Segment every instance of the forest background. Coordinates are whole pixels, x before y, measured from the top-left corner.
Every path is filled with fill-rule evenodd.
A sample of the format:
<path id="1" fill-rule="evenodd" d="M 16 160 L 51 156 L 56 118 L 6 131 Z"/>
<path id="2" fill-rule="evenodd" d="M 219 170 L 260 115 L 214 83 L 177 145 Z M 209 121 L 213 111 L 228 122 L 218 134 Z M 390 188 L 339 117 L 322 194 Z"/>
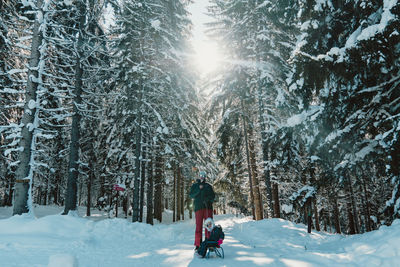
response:
<path id="1" fill-rule="evenodd" d="M 354 234 L 373 230 L 398 218 L 400 209 L 399 138 L 400 88 L 399 54 L 400 5 L 397 0 L 371 1 L 290 0 L 270 1 L 211 0 L 207 11 L 214 19 L 207 32 L 221 46 L 222 65 L 200 81 L 193 65 L 193 49 L 189 41 L 191 25 L 187 8 L 191 1 L 178 0 L 116 1 L 46 0 L 0 1 L 0 205 L 13 207 L 13 215 L 33 212 L 33 203 L 44 205 L 63 205 L 65 215 L 83 204 L 87 206 L 87 217 L 93 205 L 111 211 L 114 206 L 122 206 L 134 221 L 162 221 L 162 210 L 171 208 L 174 220 L 183 220 L 184 210 L 192 210 L 187 192 L 198 170 L 205 170 L 219 197 L 215 207 L 218 213 L 235 212 L 253 216 L 257 220 L 274 217 L 308 223 L 309 227 L 332 232 Z M 111 13 L 114 19 L 112 25 L 106 25 L 105 13 Z"/>

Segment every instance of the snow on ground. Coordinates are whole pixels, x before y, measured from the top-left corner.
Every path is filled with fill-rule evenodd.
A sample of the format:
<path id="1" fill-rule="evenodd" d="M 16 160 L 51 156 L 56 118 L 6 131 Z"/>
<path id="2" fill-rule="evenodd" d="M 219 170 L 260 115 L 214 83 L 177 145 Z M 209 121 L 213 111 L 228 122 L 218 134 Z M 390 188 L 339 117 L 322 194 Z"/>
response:
<path id="1" fill-rule="evenodd" d="M 268 219 L 260 221 L 253 221 L 248 217 L 237 217 L 233 215 L 217 215 L 215 219 L 224 229 L 226 236 L 223 246 L 225 253 L 225 259 L 217 258 L 203 259 L 195 257 L 193 253 L 194 229 L 194 219 L 171 223 L 171 212 L 165 212 L 166 224 L 157 224 L 153 226 L 142 223 L 131 223 L 130 219 L 118 218 L 107 219 L 101 212 L 95 213 L 93 217 L 63 216 L 58 214 L 63 210 L 58 207 L 37 207 L 35 211 L 37 218 L 22 216 L 10 217 L 11 208 L 0 208 L 0 266 L 46 266 L 50 267 L 77 266 L 86 267 L 113 266 L 192 266 L 287 266 L 291 267 L 326 266 L 398 266 L 400 259 L 400 220 L 395 221 L 391 227 L 382 226 L 380 230 L 360 235 L 349 236 L 329 234 L 321 232 L 307 233 L 306 226 L 279 219 Z M 78 214 L 84 214 L 83 207 Z"/>

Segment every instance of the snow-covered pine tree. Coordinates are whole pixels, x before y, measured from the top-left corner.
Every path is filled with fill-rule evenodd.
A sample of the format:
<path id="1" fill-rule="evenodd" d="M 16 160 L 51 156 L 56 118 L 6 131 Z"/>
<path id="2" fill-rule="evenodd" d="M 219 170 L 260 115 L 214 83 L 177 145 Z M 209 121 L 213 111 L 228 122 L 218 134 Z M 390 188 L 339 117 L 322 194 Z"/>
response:
<path id="1" fill-rule="evenodd" d="M 217 21 L 214 25 L 213 35 L 223 37 L 218 41 L 225 46 L 224 51 L 230 51 L 228 63 L 223 71 L 221 76 L 217 82 L 220 91 L 215 94 L 213 102 L 211 106 L 211 111 L 215 112 L 222 109 L 222 117 L 239 116 L 241 122 L 237 126 L 236 131 L 243 131 L 244 142 L 242 143 L 243 147 L 243 152 L 246 156 L 249 181 L 250 206 L 252 207 L 253 215 L 256 219 L 262 219 L 263 215 L 263 211 L 258 179 L 258 172 L 255 154 L 253 133 L 254 131 L 254 110 L 248 108 L 256 101 L 252 93 L 253 87 L 248 84 L 257 65 L 254 55 L 254 34 L 256 30 L 256 25 L 252 24 L 254 16 L 252 11 L 254 6 L 248 5 L 243 1 L 230 1 L 226 2 L 218 1 L 212 1 L 212 5 L 210 9 Z M 224 119 L 222 122 L 230 121 Z M 234 131 L 229 133 L 233 135 Z M 237 162 L 241 160 L 234 160 Z M 224 148 L 224 146 L 218 148 Z"/>
<path id="2" fill-rule="evenodd" d="M 119 95 L 115 98 L 123 103 L 112 116 L 116 116 L 117 126 L 123 134 L 122 139 L 113 140 L 117 147 L 125 147 L 126 151 L 137 149 L 135 158 L 129 152 L 124 153 L 124 157 L 131 156 L 127 160 L 136 160 L 136 170 L 140 168 L 140 154 L 142 150 L 139 146 L 130 146 L 138 142 L 140 133 L 145 130 L 152 145 L 148 147 L 155 161 L 154 170 L 154 212 L 156 219 L 161 220 L 163 172 L 163 164 L 170 165 L 163 157 L 171 157 L 177 150 L 181 154 L 185 149 L 182 145 L 182 129 L 187 129 L 186 125 L 192 126 L 196 119 L 191 111 L 196 105 L 189 104 L 195 100 L 190 76 L 185 71 L 185 49 L 187 49 L 188 23 L 184 1 L 145 1 L 147 2 L 124 3 L 117 17 L 118 33 L 119 37 L 115 45 L 117 73 L 118 80 L 117 85 Z M 134 190 L 139 190 L 139 171 L 135 171 Z M 194 138 L 191 132 L 195 132 L 191 128 L 189 134 L 183 137 L 191 143 Z M 130 136 L 133 131 L 138 135 L 137 141 L 131 142 Z M 138 193 L 134 193 L 133 199 L 138 198 Z M 137 220 L 137 216 L 134 212 L 133 221 Z M 140 204 L 133 203 L 139 208 Z"/>
<path id="3" fill-rule="evenodd" d="M 87 35 L 85 43 L 87 47 L 85 59 L 82 63 L 84 70 L 82 105 L 82 114 L 81 129 L 86 129 L 82 131 L 80 144 L 81 148 L 81 160 L 85 170 L 83 177 L 79 180 L 86 184 L 86 189 L 80 188 L 79 190 L 86 193 L 87 216 L 90 216 L 90 209 L 99 197 L 103 196 L 97 189 L 102 188 L 100 177 L 106 173 L 106 167 L 104 163 L 108 153 L 108 148 L 106 126 L 108 124 L 112 125 L 112 122 L 107 120 L 106 112 L 107 108 L 111 108 L 109 99 L 112 99 L 113 89 L 112 75 L 113 71 L 111 67 L 112 58 L 109 54 L 110 50 L 109 45 L 111 37 L 108 33 L 106 26 L 101 24 L 103 18 L 106 5 L 108 1 L 88 1 L 89 9 L 89 20 L 86 27 Z"/>
<path id="4" fill-rule="evenodd" d="M 101 125 L 101 119 L 103 111 L 108 105 L 106 96 L 112 86 L 109 81 L 109 72 L 110 60 L 108 55 L 107 38 L 105 30 L 100 24 L 105 2 L 90 1 L 84 2 L 77 0 L 71 8 L 77 12 L 69 13 L 73 18 L 77 18 L 72 29 L 70 34 L 71 46 L 69 49 L 71 53 L 70 59 L 72 63 L 73 84 L 72 101 L 73 108 L 69 154 L 68 181 L 64 214 L 76 210 L 78 193 L 78 185 L 79 173 L 81 169 L 80 163 L 82 158 L 79 151 L 89 146 L 90 149 L 85 150 L 85 157 L 90 166 L 86 164 L 87 189 L 88 197 L 87 203 L 90 207 L 91 198 L 90 193 L 92 180 L 94 179 L 95 171 L 94 169 L 96 162 L 102 162 L 106 151 L 101 150 L 101 154 L 96 150 L 105 139 L 102 135 L 104 133 L 95 132 L 104 129 Z M 89 131 L 85 131 L 85 135 L 81 133 L 82 125 L 91 126 Z M 80 192 L 84 189 L 79 188 Z M 85 164 L 81 164 L 84 168 Z"/>
<path id="5" fill-rule="evenodd" d="M 71 131 L 71 137 L 69 151 L 69 160 L 68 171 L 67 190 L 65 200 L 65 208 L 63 214 L 67 214 L 71 211 L 75 211 L 77 207 L 77 198 L 78 192 L 77 183 L 79 171 L 79 151 L 81 114 L 80 109 L 82 103 L 83 85 L 83 67 L 81 62 L 84 58 L 83 49 L 84 35 L 86 20 L 87 10 L 85 2 L 79 0 L 75 2 L 76 17 L 78 22 L 79 23 L 75 24 L 76 36 L 74 42 L 76 49 L 74 55 L 75 59 L 73 99 L 73 107 Z"/>
<path id="6" fill-rule="evenodd" d="M 214 5 L 210 8 L 217 20 L 215 30 L 217 36 L 224 36 L 220 43 L 231 45 L 225 51 L 234 51 L 229 60 L 235 68 L 230 69 L 228 73 L 242 68 L 242 76 L 243 84 L 237 87 L 248 91 L 239 97 L 249 98 L 249 106 L 256 106 L 257 109 L 249 110 L 253 122 L 249 123 L 257 132 L 256 144 L 261 143 L 261 150 L 263 166 L 263 173 L 270 212 L 272 215 L 273 209 L 272 192 L 269 167 L 273 165 L 269 149 L 270 135 L 274 135 L 283 120 L 289 116 L 296 108 L 291 107 L 295 102 L 288 92 L 285 82 L 286 77 L 291 73 L 287 62 L 290 52 L 293 48 L 296 29 L 296 1 L 256 1 L 248 5 L 242 1 L 212 1 Z M 233 84 L 236 77 L 226 77 L 227 84 Z M 274 216 L 279 216 L 279 208 Z M 277 206 L 279 206 L 278 196 L 276 198 Z M 256 121 L 260 127 L 254 126 Z M 228 92 L 233 92 L 231 87 Z"/>
<path id="7" fill-rule="evenodd" d="M 16 162 L 12 159 L 13 155 L 8 149 L 13 146 L 13 141 L 17 139 L 17 137 L 14 133 L 15 127 L 11 126 L 17 124 L 17 109 L 15 105 L 17 98 L 14 94 L 9 94 L 16 89 L 13 88 L 14 82 L 9 72 L 19 68 L 11 62 L 16 62 L 14 53 L 13 52 L 13 41 L 10 37 L 13 31 L 11 27 L 14 21 L 14 17 L 16 13 L 15 8 L 15 1 L 1 2 L 0 4 L 0 11 L 2 15 L 0 18 L 0 112 L 2 115 L 0 119 L 0 202 L 0 206 L 8 205 L 12 205 L 13 183 L 13 175 L 11 162 Z"/>
<path id="8" fill-rule="evenodd" d="M 384 116 L 381 111 L 385 109 L 385 98 L 374 94 L 387 86 L 385 90 L 396 87 L 393 77 L 397 71 L 398 66 L 392 55 L 396 50 L 396 35 L 392 34 L 398 20 L 395 15 L 397 3 L 393 2 L 382 3 L 363 1 L 340 3 L 328 1 L 302 1 L 302 8 L 299 13 L 302 19 L 301 34 L 295 54 L 296 70 L 297 79 L 302 81 L 297 87 L 306 109 L 312 105 L 322 107 L 317 118 L 317 134 L 312 147 L 317 149 L 311 152 L 319 157 L 318 163 L 325 184 L 332 184 L 332 177 L 340 189 L 347 192 L 348 209 L 349 228 L 357 230 L 357 219 L 361 204 L 356 201 L 358 195 L 365 199 L 366 190 L 360 190 L 363 179 L 358 178 L 355 169 L 364 167 L 361 163 L 370 160 L 370 164 L 375 167 L 363 171 L 385 178 L 383 172 L 375 173 L 381 169 L 377 166 L 384 164 L 386 155 L 386 142 L 380 141 L 380 137 L 389 137 L 388 130 L 393 128 L 390 124 L 390 112 Z M 362 226 L 369 225 L 370 216 L 364 215 Z M 332 209 L 337 209 L 337 201 L 333 198 Z M 386 47 L 392 47 L 389 52 Z"/>
<path id="9" fill-rule="evenodd" d="M 296 103 L 289 91 L 286 83 L 286 79 L 291 73 L 291 69 L 288 63 L 290 52 L 294 47 L 295 35 L 297 31 L 296 23 L 297 1 L 256 1 L 252 17 L 252 23 L 256 29 L 254 33 L 254 53 L 258 63 L 253 78 L 252 83 L 255 89 L 254 94 L 257 94 L 259 132 L 260 132 L 262 152 L 263 171 L 270 211 L 275 218 L 280 216 L 279 208 L 278 185 L 279 181 L 277 169 L 278 166 L 274 166 L 275 158 L 270 157 L 277 154 L 270 150 L 270 143 L 277 131 L 281 132 L 279 140 L 283 141 L 281 127 L 283 126 L 282 121 L 284 121 L 297 109 L 292 106 Z M 273 177 L 273 183 L 271 186 L 271 173 Z M 283 128 L 286 129 L 290 131 L 290 128 Z"/>
<path id="10" fill-rule="evenodd" d="M 56 177 L 60 178 L 59 171 L 60 162 L 58 160 L 58 151 L 61 150 L 59 145 L 61 140 L 59 139 L 54 143 L 51 138 L 56 136 L 57 128 L 57 124 L 62 124 L 59 117 L 62 117 L 63 112 L 60 106 L 59 94 L 54 82 L 55 72 L 56 67 L 51 62 L 54 57 L 54 50 L 51 42 L 53 9 L 55 7 L 51 1 L 46 1 L 45 6 L 47 10 L 43 13 L 44 17 L 39 17 L 42 24 L 42 41 L 40 45 L 40 54 L 41 58 L 40 63 L 41 79 L 38 92 L 38 97 L 36 107 L 36 111 L 35 148 L 32 152 L 32 170 L 35 177 L 35 185 L 32 189 L 32 195 L 39 203 L 46 202 L 50 191 L 55 188 L 54 198 L 58 200 L 59 192 L 59 183 L 51 183 L 54 181 L 49 181 L 49 177 Z M 12 50 L 11 54 L 13 59 L 9 61 L 12 65 L 13 70 L 9 74 L 12 82 L 6 92 L 10 101 L 7 106 L 12 108 L 13 119 L 9 121 L 7 129 L 7 139 L 14 140 L 9 146 L 7 153 L 7 157 L 14 157 L 12 152 L 19 149 L 15 146 L 20 137 L 19 133 L 19 128 L 16 122 L 22 117 L 21 112 L 21 99 L 24 99 L 24 91 L 19 89 L 26 88 L 22 81 L 26 81 L 27 70 L 23 66 L 26 62 L 27 58 L 25 57 L 26 51 L 31 45 L 33 39 L 25 34 L 31 30 L 35 16 L 31 11 L 33 3 L 26 3 L 26 5 L 18 5 L 11 1 L 7 3 L 8 8 L 13 4 L 15 8 L 8 27 L 11 38 Z M 9 159 L 9 163 L 14 161 Z M 59 162 L 54 165 L 53 162 Z"/>
<path id="11" fill-rule="evenodd" d="M 21 138 L 19 142 L 19 151 L 18 158 L 19 162 L 15 174 L 16 178 L 13 208 L 13 214 L 20 214 L 32 211 L 32 196 L 31 198 L 32 189 L 34 161 L 34 155 L 36 147 L 36 136 L 38 133 L 38 109 L 41 102 L 41 97 L 44 91 L 43 84 L 44 61 L 46 50 L 46 42 L 43 37 L 45 33 L 47 20 L 46 13 L 49 2 L 40 0 L 35 3 L 29 1 L 30 7 L 34 10 L 34 24 L 32 32 L 32 39 L 30 51 L 30 57 L 28 71 L 28 77 L 26 87 L 24 112 L 21 119 Z"/>

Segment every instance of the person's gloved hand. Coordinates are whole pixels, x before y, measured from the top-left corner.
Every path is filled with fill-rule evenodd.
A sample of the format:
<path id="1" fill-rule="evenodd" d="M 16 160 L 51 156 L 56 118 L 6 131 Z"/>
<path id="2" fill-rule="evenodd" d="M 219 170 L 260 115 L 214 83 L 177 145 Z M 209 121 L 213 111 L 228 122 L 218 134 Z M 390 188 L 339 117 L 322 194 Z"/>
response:
<path id="1" fill-rule="evenodd" d="M 223 240 L 221 239 L 220 238 L 217 242 L 219 246 L 223 243 Z"/>

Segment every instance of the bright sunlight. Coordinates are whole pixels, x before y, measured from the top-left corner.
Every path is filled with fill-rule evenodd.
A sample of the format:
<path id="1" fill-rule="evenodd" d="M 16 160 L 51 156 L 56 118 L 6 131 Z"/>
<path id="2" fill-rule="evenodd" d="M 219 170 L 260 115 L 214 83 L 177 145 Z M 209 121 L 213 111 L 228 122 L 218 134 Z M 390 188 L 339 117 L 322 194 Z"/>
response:
<path id="1" fill-rule="evenodd" d="M 195 61 L 194 63 L 201 74 L 205 74 L 210 73 L 217 70 L 221 63 L 222 58 L 218 47 L 216 43 L 212 42 L 200 41 L 202 42 L 196 42 L 194 43 L 195 55 Z"/>

